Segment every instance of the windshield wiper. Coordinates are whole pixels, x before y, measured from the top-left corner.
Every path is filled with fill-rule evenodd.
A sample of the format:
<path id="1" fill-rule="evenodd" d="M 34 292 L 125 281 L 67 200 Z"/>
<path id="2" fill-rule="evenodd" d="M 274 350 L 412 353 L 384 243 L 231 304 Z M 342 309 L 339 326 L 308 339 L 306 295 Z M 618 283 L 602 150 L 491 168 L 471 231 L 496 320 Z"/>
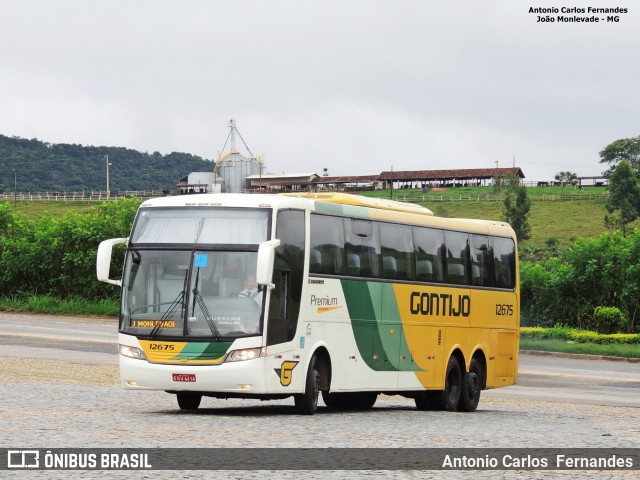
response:
<path id="1" fill-rule="evenodd" d="M 207 324 L 217 340 L 219 341 L 221 336 L 215 322 L 210 314 L 202 296 L 198 289 L 200 268 L 198 268 L 194 288 L 192 291 L 193 295 L 193 299 L 191 316 L 194 317 L 195 315 L 195 307 L 197 303 L 205 318 Z M 186 323 L 185 325 L 185 331 L 186 329 Z"/>
<path id="2" fill-rule="evenodd" d="M 187 290 L 188 268 L 185 272 L 185 277 L 183 285 L 183 289 L 178 295 L 175 300 L 171 303 L 169 307 L 162 316 L 158 322 L 153 328 L 149 335 L 150 338 L 152 338 L 159 333 L 162 329 L 165 321 L 173 317 L 179 305 L 184 313 L 185 307 L 185 295 Z M 182 314 L 181 317 L 185 317 Z"/>

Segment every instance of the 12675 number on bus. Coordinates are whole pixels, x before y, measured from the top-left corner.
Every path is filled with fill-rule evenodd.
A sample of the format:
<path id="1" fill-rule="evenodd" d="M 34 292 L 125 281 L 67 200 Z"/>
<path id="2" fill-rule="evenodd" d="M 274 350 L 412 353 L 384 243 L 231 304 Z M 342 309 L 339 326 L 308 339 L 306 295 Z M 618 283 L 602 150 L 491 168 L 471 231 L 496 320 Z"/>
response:
<path id="1" fill-rule="evenodd" d="M 513 305 L 509 304 L 496 304 L 496 315 L 501 316 L 512 316 L 514 313 Z"/>
<path id="2" fill-rule="evenodd" d="M 151 343 L 150 345 L 149 343 L 149 349 L 152 350 L 156 350 L 173 351 L 174 349 L 174 345 L 170 344 Z"/>

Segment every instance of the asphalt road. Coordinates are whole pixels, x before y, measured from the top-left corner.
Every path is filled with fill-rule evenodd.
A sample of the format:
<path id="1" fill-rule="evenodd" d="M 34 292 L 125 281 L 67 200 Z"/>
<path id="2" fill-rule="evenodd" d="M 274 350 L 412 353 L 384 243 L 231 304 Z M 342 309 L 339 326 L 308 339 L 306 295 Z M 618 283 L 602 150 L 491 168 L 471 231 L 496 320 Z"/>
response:
<path id="1" fill-rule="evenodd" d="M 520 355 L 518 385 L 483 392 L 484 397 L 538 400 L 574 404 L 640 407 L 640 364 L 616 361 L 534 355 L 525 353 Z M 67 317 L 0 313 L 0 356 L 18 358 L 33 358 L 45 360 L 65 360 L 79 363 L 113 365 L 117 364 L 116 346 L 117 340 L 116 320 L 71 318 Z"/>
<path id="2" fill-rule="evenodd" d="M 117 384 L 117 329 L 114 320 L 0 314 L 0 445 L 9 448 L 153 448 L 160 447 L 257 449 L 275 448 L 423 448 L 452 449 L 463 448 L 529 448 L 534 452 L 546 448 L 575 448 L 614 449 L 617 455 L 640 444 L 640 369 L 637 363 L 521 355 L 518 385 L 483 392 L 478 410 L 473 414 L 417 410 L 409 398 L 381 395 L 372 410 L 360 412 L 335 411 L 321 405 L 316 416 L 295 415 L 292 399 L 269 401 L 204 399 L 198 412 L 180 411 L 173 396 L 163 392 L 122 390 Z M 428 478 L 637 478 L 637 471 L 537 471 L 525 469 L 518 471 L 358 471 L 354 470 L 328 471 L 159 471 L 148 472 L 108 471 L 0 472 L 0 478 L 128 478 L 181 479 L 332 478 L 409 478 L 422 480 Z"/>

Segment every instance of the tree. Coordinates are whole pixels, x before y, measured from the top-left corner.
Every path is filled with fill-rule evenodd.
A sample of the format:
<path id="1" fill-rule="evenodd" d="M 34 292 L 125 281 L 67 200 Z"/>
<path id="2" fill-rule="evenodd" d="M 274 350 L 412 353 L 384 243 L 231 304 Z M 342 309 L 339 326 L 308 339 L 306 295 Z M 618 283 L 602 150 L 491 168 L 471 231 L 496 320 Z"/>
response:
<path id="1" fill-rule="evenodd" d="M 604 172 L 604 176 L 609 176 L 613 171 L 617 164 L 624 160 L 628 162 L 636 173 L 640 173 L 640 136 L 633 138 L 619 139 L 606 146 L 599 154 L 601 158 L 600 163 L 606 163 L 611 164 L 610 168 Z"/>
<path id="2" fill-rule="evenodd" d="M 36 139 L 28 140 L 15 137 L 8 137 L 0 134 L 0 193 L 13 192 L 14 186 L 14 170 L 18 191 L 73 191 L 104 190 L 106 178 L 105 155 L 109 155 L 109 161 L 114 165 L 110 172 L 111 191 L 165 189 L 174 190 L 179 179 L 193 171 L 212 171 L 212 164 L 204 159 L 190 154 L 175 152 L 163 155 L 158 152 L 150 154 L 119 147 L 107 147 L 83 146 L 76 144 L 53 144 L 40 141 Z"/>
<path id="3" fill-rule="evenodd" d="M 531 205 L 531 201 L 528 196 L 525 186 L 519 186 L 518 187 L 509 189 L 505 195 L 504 205 L 505 209 L 504 214 L 504 220 L 510 224 L 516 234 L 518 241 L 526 240 L 530 238 L 530 227 L 528 223 L 528 217 Z"/>
<path id="4" fill-rule="evenodd" d="M 578 179 L 576 173 L 567 171 L 562 171 L 557 173 L 554 177 L 555 181 L 560 183 L 562 188 L 561 191 L 562 196 L 564 188 L 567 184 L 574 186 L 578 183 Z"/>
<path id="5" fill-rule="evenodd" d="M 503 189 L 514 190 L 520 187 L 520 182 L 521 180 L 519 176 L 513 173 L 507 173 L 506 175 L 498 177 L 494 177 L 493 181 L 494 191 L 495 193 L 499 193 Z"/>
<path id="6" fill-rule="evenodd" d="M 640 216 L 640 188 L 638 185 L 638 178 L 631 165 L 628 161 L 622 160 L 612 172 L 609 179 L 609 197 L 606 204 L 606 209 L 608 213 L 605 217 L 605 225 L 610 228 L 620 226 L 624 237 L 626 237 L 626 226 L 635 220 Z"/>

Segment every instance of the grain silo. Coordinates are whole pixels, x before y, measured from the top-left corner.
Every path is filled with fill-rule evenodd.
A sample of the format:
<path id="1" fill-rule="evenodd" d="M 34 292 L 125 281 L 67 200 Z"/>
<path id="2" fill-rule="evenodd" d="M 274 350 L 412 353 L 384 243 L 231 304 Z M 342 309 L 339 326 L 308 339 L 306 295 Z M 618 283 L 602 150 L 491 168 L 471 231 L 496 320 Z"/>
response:
<path id="1" fill-rule="evenodd" d="M 248 158 L 236 152 L 231 152 L 220 157 L 216 163 L 216 172 L 222 182 L 222 193 L 241 193 L 250 188 L 250 183 L 247 179 L 248 176 L 261 174 L 261 164 L 257 158 Z"/>
<path id="2" fill-rule="evenodd" d="M 220 185 L 220 191 L 224 193 L 242 193 L 247 191 L 250 187 L 250 183 L 247 177 L 251 175 L 259 175 L 262 171 L 262 160 L 254 156 L 238 131 L 233 118 L 229 121 L 230 132 L 225 145 L 230 142 L 230 147 L 229 151 L 219 156 L 215 163 L 215 170 L 216 178 L 215 183 Z M 240 154 L 236 145 L 236 135 L 240 138 L 249 154 L 249 157 Z"/>

